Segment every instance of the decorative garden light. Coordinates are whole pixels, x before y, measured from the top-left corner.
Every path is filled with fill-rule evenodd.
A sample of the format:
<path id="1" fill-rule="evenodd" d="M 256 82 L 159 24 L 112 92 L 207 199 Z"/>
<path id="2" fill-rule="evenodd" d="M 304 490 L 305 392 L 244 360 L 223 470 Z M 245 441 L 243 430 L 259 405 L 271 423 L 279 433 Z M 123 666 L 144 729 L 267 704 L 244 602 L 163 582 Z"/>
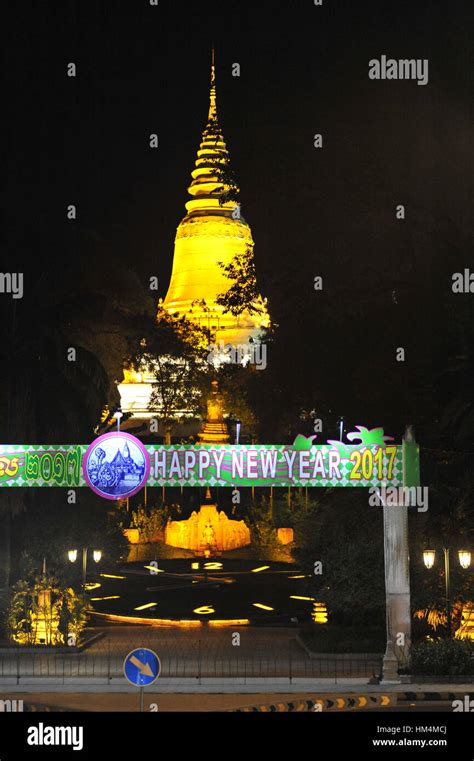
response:
<path id="1" fill-rule="evenodd" d="M 467 569 L 470 567 L 471 563 L 471 552 L 469 551 L 463 550 L 459 550 L 458 553 L 459 560 L 460 564 L 463 569 Z"/>
<path id="2" fill-rule="evenodd" d="M 431 569 L 433 567 L 435 559 L 435 554 L 436 554 L 434 550 L 425 550 L 423 553 L 423 559 L 425 566 L 427 569 Z"/>
<path id="3" fill-rule="evenodd" d="M 82 549 L 82 581 L 84 589 L 86 588 L 87 580 L 87 570 L 88 550 L 87 546 Z M 76 562 L 78 555 L 77 549 L 68 551 L 68 558 L 72 563 Z M 93 560 L 97 563 L 101 560 L 102 554 L 102 550 L 93 550 Z"/>
<path id="4" fill-rule="evenodd" d="M 445 598 L 446 616 L 449 637 L 453 635 L 452 628 L 451 602 L 450 581 L 450 547 L 443 547 L 444 557 Z M 471 553 L 466 550 L 459 550 L 458 555 L 460 564 L 463 569 L 469 568 L 471 561 Z M 424 550 L 423 555 L 424 563 L 427 569 L 433 568 L 435 557 L 435 550 Z"/>

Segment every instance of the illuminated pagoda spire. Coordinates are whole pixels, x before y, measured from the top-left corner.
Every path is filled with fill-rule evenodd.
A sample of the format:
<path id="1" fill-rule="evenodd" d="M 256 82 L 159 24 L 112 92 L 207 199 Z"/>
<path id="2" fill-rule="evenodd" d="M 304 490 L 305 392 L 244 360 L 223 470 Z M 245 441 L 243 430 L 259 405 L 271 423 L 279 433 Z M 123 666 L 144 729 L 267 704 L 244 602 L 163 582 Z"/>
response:
<path id="1" fill-rule="evenodd" d="M 239 190 L 232 178 L 228 151 L 218 119 L 214 49 L 212 54 L 208 118 L 203 131 L 188 192 L 191 197 L 185 205 L 187 213 L 177 228 L 172 273 L 169 288 L 162 307 L 171 314 L 184 315 L 210 332 L 216 340 L 235 345 L 245 343 L 251 338 L 255 339 L 262 327 L 266 327 L 270 319 L 261 301 L 262 312 L 258 314 L 242 313 L 238 318 L 229 313 L 224 313 L 223 307 L 216 303 L 216 296 L 227 292 L 232 283 L 225 276 L 221 265 L 228 265 L 236 255 L 245 253 L 247 249 L 253 249 L 253 241 L 250 228 L 240 214 L 240 207 L 236 200 Z"/>
<path id="2" fill-rule="evenodd" d="M 212 55 L 208 120 L 202 134 L 202 138 L 198 151 L 194 169 L 191 174 L 193 179 L 187 191 L 194 199 L 187 202 L 186 207 L 189 217 L 206 211 L 229 217 L 235 212 L 236 200 L 230 200 L 223 204 L 222 195 L 229 193 L 230 187 L 227 181 L 226 175 L 230 174 L 230 162 L 229 155 L 220 126 L 218 122 L 214 52 L 213 48 Z M 234 186 L 234 194 L 238 194 L 239 189 Z"/>
<path id="3" fill-rule="evenodd" d="M 212 49 L 211 74 L 210 99 L 210 103 L 208 117 L 208 123 L 217 119 L 216 91 L 215 68 L 215 59 L 214 46 Z"/>
<path id="4" fill-rule="evenodd" d="M 171 278 L 166 298 L 158 305 L 158 320 L 162 309 L 173 315 L 186 317 L 206 330 L 215 342 L 236 346 L 248 343 L 249 339 L 256 340 L 262 328 L 268 326 L 269 318 L 263 300 L 259 297 L 260 313 L 243 312 L 237 318 L 216 302 L 216 297 L 228 291 L 233 282 L 226 278 L 221 265 L 227 266 L 235 257 L 254 249 L 250 227 L 240 214 L 240 207 L 235 199 L 239 192 L 230 172 L 229 155 L 217 114 L 216 74 L 214 56 L 212 51 L 208 116 L 202 135 L 188 189 L 190 198 L 185 205 L 187 213 L 178 226 L 176 234 Z M 154 378 L 152 374 L 142 368 L 124 370 L 124 381 L 119 386 L 122 411 L 131 413 L 138 418 L 148 418 L 152 416 L 149 406 Z"/>

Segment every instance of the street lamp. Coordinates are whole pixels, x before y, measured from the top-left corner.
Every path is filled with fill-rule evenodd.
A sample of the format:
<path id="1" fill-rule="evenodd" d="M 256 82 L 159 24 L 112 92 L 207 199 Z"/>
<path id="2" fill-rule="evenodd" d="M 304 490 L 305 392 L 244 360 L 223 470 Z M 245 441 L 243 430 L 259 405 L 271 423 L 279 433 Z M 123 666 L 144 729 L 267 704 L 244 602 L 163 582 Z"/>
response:
<path id="1" fill-rule="evenodd" d="M 452 636 L 451 604 L 450 591 L 450 548 L 444 546 L 443 550 L 444 554 L 445 576 L 445 599 L 447 624 L 449 636 Z M 471 561 L 471 553 L 466 550 L 457 551 L 460 564 L 463 569 L 469 568 Z M 423 560 L 427 569 L 431 569 L 434 564 L 436 554 L 435 550 L 425 550 L 423 553 Z"/>
<path id="2" fill-rule="evenodd" d="M 427 569 L 431 569 L 433 567 L 435 558 L 435 554 L 436 554 L 434 550 L 425 550 L 423 553 L 423 558 L 424 564 Z"/>
<path id="3" fill-rule="evenodd" d="M 123 416 L 123 413 L 120 408 L 114 413 L 113 417 L 117 420 L 117 431 L 120 431 L 120 421 Z"/>
<path id="4" fill-rule="evenodd" d="M 82 550 L 82 566 L 83 586 L 85 589 L 87 574 L 87 568 L 88 548 L 84 547 Z M 74 563 L 77 559 L 78 553 L 77 549 L 73 549 L 68 551 L 68 557 L 70 562 Z M 102 554 L 102 550 L 93 550 L 93 560 L 97 563 L 101 560 Z"/>
<path id="5" fill-rule="evenodd" d="M 463 569 L 467 569 L 470 567 L 471 563 L 471 552 L 464 550 L 459 550 L 458 553 L 459 560 L 460 564 Z"/>

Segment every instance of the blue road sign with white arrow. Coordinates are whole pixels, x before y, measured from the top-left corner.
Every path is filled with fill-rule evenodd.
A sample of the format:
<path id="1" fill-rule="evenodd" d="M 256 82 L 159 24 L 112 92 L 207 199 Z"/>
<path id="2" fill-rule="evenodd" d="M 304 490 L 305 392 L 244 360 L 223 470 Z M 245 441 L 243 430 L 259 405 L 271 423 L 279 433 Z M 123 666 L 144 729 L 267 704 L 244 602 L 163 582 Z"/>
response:
<path id="1" fill-rule="evenodd" d="M 161 663 L 157 654 L 153 651 L 147 648 L 137 648 L 132 651 L 125 657 L 123 667 L 124 675 L 129 682 L 135 686 L 142 687 L 153 683 L 159 677 L 161 670 Z"/>

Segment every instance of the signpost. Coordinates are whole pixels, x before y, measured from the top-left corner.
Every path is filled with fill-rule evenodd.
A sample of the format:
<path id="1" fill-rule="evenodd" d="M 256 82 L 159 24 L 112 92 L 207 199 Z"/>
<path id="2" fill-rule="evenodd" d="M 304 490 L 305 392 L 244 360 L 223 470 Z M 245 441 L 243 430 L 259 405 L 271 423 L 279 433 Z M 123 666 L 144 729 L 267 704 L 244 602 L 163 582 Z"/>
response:
<path id="1" fill-rule="evenodd" d="M 125 678 L 133 685 L 140 687 L 140 712 L 143 712 L 144 706 L 144 687 L 154 683 L 160 675 L 161 671 L 161 662 L 158 656 L 153 650 L 146 648 L 137 648 L 128 653 L 124 660 L 123 669 Z"/>

